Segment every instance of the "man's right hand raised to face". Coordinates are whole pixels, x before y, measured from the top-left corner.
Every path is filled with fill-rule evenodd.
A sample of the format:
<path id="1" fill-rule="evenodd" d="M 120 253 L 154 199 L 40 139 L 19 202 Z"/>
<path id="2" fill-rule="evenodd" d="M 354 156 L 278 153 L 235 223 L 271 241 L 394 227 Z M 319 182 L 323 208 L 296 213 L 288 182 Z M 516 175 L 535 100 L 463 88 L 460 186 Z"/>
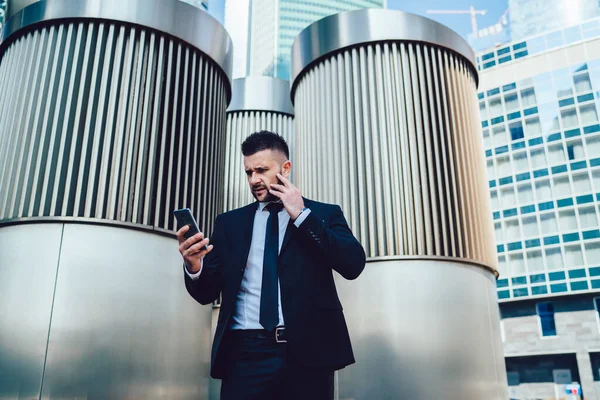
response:
<path id="1" fill-rule="evenodd" d="M 204 237 L 202 231 L 187 239 L 184 236 L 186 232 L 190 229 L 188 224 L 177 231 L 177 237 L 179 244 L 179 251 L 184 260 L 184 263 L 188 271 L 193 274 L 197 273 L 201 268 L 203 257 L 213 249 L 213 245 L 209 245 L 209 239 Z M 203 246 L 207 246 L 206 250 Z"/>

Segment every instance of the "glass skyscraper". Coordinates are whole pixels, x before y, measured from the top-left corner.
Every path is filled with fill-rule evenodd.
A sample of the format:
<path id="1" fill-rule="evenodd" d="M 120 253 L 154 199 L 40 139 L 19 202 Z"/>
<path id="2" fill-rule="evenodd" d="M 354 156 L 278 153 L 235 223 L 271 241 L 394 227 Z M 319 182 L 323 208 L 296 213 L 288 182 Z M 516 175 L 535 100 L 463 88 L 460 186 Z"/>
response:
<path id="1" fill-rule="evenodd" d="M 509 45 L 478 57 L 482 72 L 481 81 L 487 86 L 492 79 L 497 84 L 479 93 L 480 109 L 499 256 L 500 279 L 498 283 L 500 299 L 518 298 L 523 296 L 596 289 L 600 289 L 600 282 L 581 272 L 565 273 L 571 268 L 593 268 L 600 263 L 600 239 L 598 207 L 600 196 L 600 131 L 598 112 L 600 85 L 600 53 L 587 51 L 570 58 L 569 47 L 586 42 L 586 32 L 597 32 L 593 42 L 600 38 L 600 20 L 596 19 L 583 24 L 545 35 L 561 39 L 562 50 L 529 51 L 529 43 L 538 43 L 544 36 Z M 526 68 L 518 72 L 523 79 L 514 80 L 512 74 L 498 80 L 498 66 L 507 70 Z M 577 37 L 575 42 L 568 42 L 567 36 Z M 559 62 L 556 58 L 565 53 Z"/>
<path id="2" fill-rule="evenodd" d="M 600 5 L 598 0 L 508 0 L 510 12 L 510 19 L 512 40 L 521 40 L 528 37 L 548 31 L 558 29 L 568 25 L 576 24 L 588 19 L 600 16 Z"/>
<path id="3" fill-rule="evenodd" d="M 327 1 L 311 0 L 279 0 L 277 55 L 274 64 L 274 76 L 283 79 L 289 79 L 290 73 L 290 60 L 291 54 L 290 50 L 296 36 L 305 28 L 312 23 L 322 18 L 342 11 L 346 11 L 364 8 L 381 8 L 385 7 L 385 0 L 331 0 Z"/>
<path id="4" fill-rule="evenodd" d="M 248 29 L 249 33 L 245 47 L 243 37 L 238 40 L 239 46 L 234 39 L 234 57 L 241 59 L 241 54 L 236 57 L 235 53 L 247 51 L 247 66 L 245 75 L 263 75 L 272 76 L 283 79 L 289 79 L 290 69 L 291 46 L 296 36 L 305 28 L 312 23 L 322 18 L 339 12 L 365 8 L 381 8 L 385 6 L 385 0 L 330 0 L 326 1 L 312 0 L 251 0 L 249 8 L 250 25 Z M 241 20 L 233 21 L 228 18 L 226 11 L 226 29 L 231 30 L 239 30 L 239 26 L 244 24 Z M 234 77 L 240 77 L 239 72 L 234 71 Z M 229 11 L 229 4 L 225 8 Z"/>
<path id="5" fill-rule="evenodd" d="M 554 398 L 557 385 L 573 380 L 582 385 L 585 398 L 600 398 L 600 237 L 600 17 L 574 25 L 532 36 L 477 54 L 478 68 L 480 72 L 479 103 L 496 237 L 500 277 L 497 282 L 504 337 L 504 347 L 512 398 Z"/>

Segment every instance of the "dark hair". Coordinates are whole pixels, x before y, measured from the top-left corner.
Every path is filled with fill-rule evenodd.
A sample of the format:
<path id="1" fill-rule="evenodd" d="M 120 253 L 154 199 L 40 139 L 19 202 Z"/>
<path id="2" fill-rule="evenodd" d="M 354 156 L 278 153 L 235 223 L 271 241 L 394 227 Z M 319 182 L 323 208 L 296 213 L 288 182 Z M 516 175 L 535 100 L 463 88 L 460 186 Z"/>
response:
<path id="1" fill-rule="evenodd" d="M 289 160 L 289 148 L 284 138 L 276 133 L 265 130 L 256 132 L 247 137 L 241 146 L 242 154 L 245 156 L 249 156 L 266 149 L 281 151 Z"/>

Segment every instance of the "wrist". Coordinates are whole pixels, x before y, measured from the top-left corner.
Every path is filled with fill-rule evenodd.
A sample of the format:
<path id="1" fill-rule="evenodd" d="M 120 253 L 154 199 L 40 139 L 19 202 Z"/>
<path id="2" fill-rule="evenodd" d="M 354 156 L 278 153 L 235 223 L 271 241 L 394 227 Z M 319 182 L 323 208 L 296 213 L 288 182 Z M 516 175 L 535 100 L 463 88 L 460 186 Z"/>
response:
<path id="1" fill-rule="evenodd" d="M 184 265 L 187 270 L 190 274 L 197 274 L 200 269 L 200 263 L 197 263 L 199 264 L 194 266 L 192 265 L 187 264 L 189 263 L 184 263 Z"/>
<path id="2" fill-rule="evenodd" d="M 302 209 L 298 212 L 294 218 L 292 218 L 292 221 L 295 221 L 300 215 L 307 210 L 309 209 L 306 207 L 302 207 Z"/>

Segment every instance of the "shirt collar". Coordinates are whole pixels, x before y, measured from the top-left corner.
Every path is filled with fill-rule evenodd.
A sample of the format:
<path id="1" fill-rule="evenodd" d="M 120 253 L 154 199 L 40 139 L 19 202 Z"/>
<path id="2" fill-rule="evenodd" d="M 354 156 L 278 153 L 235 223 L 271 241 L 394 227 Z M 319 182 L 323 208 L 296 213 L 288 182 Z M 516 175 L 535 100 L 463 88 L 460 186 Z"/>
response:
<path id="1" fill-rule="evenodd" d="M 263 211 L 268 204 L 272 203 L 274 202 L 259 202 L 258 211 L 261 212 Z M 273 203 L 281 203 L 281 200 L 278 201 Z"/>

